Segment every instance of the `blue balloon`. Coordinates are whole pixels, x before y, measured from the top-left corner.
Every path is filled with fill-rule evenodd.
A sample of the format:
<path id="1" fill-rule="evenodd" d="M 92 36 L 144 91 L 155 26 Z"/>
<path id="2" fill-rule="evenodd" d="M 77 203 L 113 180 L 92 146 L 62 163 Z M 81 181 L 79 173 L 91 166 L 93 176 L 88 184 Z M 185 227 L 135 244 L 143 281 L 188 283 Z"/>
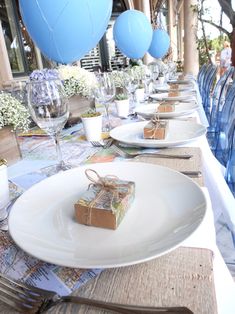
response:
<path id="1" fill-rule="evenodd" d="M 54 61 L 67 64 L 78 60 L 95 47 L 105 32 L 112 12 L 112 0 L 101 0 L 97 1 L 91 0 L 29 0 L 20 0 L 20 9 L 23 20 L 29 35 L 44 55 Z"/>
<path id="2" fill-rule="evenodd" d="M 127 10 L 120 15 L 116 20 L 114 26 L 113 32 L 114 38 L 116 45 L 121 52 L 130 58 L 137 59 L 142 58 L 147 51 L 151 43 L 153 32 L 151 25 L 148 19 L 145 14 L 139 11 L 135 10 Z"/>
<path id="3" fill-rule="evenodd" d="M 170 38 L 168 34 L 165 30 L 161 29 L 157 29 L 155 30 L 154 30 L 151 44 L 148 51 L 151 56 L 155 58 L 161 58 L 165 56 L 170 46 Z"/>

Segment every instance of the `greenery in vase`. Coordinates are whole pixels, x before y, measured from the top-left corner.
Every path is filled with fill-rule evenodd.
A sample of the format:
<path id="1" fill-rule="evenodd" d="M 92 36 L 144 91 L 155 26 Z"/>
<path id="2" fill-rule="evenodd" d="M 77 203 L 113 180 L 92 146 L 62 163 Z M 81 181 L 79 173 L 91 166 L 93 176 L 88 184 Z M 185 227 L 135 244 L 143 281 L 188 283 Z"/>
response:
<path id="1" fill-rule="evenodd" d="M 30 115 L 28 111 L 25 107 L 20 101 L 13 97 L 8 93 L 4 92 L 0 92 L 0 129 L 4 127 L 5 126 L 11 126 L 12 130 L 16 130 L 27 131 L 29 127 L 30 121 L 29 116 L 30 118 Z"/>
<path id="2" fill-rule="evenodd" d="M 144 89 L 145 87 L 144 83 L 142 82 L 140 82 L 137 88 L 138 89 Z"/>
<path id="3" fill-rule="evenodd" d="M 92 96 L 92 89 L 95 87 L 96 83 L 96 79 L 94 73 L 90 72 L 85 69 L 78 66 L 63 65 L 58 67 L 59 76 L 63 82 L 64 87 L 67 97 L 71 97 L 75 95 L 79 95 L 84 97 L 88 97 Z"/>
<path id="4" fill-rule="evenodd" d="M 119 101 L 122 100 L 127 100 L 128 98 L 129 97 L 125 94 L 118 94 L 115 96 L 115 100 Z"/>
<path id="5" fill-rule="evenodd" d="M 114 82 L 116 89 L 125 89 L 126 85 L 125 72 L 121 71 L 112 71 L 111 74 L 112 79 Z"/>
<path id="6" fill-rule="evenodd" d="M 97 112 L 93 110 L 88 110 L 88 111 L 82 114 L 81 117 L 84 118 L 97 117 L 101 115 L 101 113 L 99 112 Z"/>
<path id="7" fill-rule="evenodd" d="M 146 69 L 146 65 L 142 64 L 141 65 L 137 65 L 130 67 L 127 69 L 127 73 L 129 73 L 134 79 L 139 80 L 143 80 L 145 76 Z"/>

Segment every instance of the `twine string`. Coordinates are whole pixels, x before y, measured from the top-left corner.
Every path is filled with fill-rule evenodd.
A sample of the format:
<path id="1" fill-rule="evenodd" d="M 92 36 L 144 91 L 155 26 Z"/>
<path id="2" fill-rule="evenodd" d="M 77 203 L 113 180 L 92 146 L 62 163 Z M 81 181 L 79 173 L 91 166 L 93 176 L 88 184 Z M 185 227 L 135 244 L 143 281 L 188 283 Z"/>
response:
<path id="1" fill-rule="evenodd" d="M 120 199 L 118 188 L 127 186 L 127 184 L 119 184 L 117 183 L 118 177 L 113 175 L 107 175 L 103 177 L 100 176 L 95 170 L 91 169 L 86 169 L 85 172 L 86 176 L 91 182 L 88 187 L 88 189 L 95 186 L 100 188 L 100 190 L 96 195 L 94 199 L 89 203 L 88 209 L 86 215 L 86 225 L 91 225 L 92 211 L 94 207 L 95 203 L 96 203 L 101 199 L 102 199 L 103 195 L 108 192 L 111 192 L 111 199 L 110 203 L 112 212 L 115 212 L 115 207 L 114 209 L 113 204 L 114 198 Z"/>

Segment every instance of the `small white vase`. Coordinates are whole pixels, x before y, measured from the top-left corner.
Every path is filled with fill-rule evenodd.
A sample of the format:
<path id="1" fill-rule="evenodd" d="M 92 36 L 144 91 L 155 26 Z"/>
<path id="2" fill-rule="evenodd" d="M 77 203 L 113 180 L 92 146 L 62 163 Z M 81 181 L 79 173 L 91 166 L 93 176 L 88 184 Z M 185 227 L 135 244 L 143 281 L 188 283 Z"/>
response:
<path id="1" fill-rule="evenodd" d="M 136 101 L 137 103 L 140 102 L 144 101 L 145 97 L 145 92 L 144 88 L 138 88 L 140 89 L 136 89 L 135 94 Z"/>
<path id="2" fill-rule="evenodd" d="M 127 117 L 129 113 L 129 99 L 124 99 L 126 100 L 115 100 L 116 109 L 117 111 L 117 115 L 122 118 L 127 118 Z"/>
<path id="3" fill-rule="evenodd" d="M 160 85 L 164 85 L 165 81 L 165 77 L 163 75 L 162 77 L 158 77 L 158 81 Z"/>
<path id="4" fill-rule="evenodd" d="M 102 128 L 102 114 L 98 115 L 100 116 L 90 117 L 83 117 L 81 118 L 82 120 L 84 130 L 87 141 L 97 141 L 101 140 Z"/>

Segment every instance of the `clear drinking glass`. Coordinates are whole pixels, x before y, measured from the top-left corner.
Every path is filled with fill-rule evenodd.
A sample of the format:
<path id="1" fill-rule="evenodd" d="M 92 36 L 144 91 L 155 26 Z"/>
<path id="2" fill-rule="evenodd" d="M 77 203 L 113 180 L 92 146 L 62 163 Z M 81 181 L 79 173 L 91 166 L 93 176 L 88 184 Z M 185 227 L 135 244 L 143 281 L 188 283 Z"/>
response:
<path id="1" fill-rule="evenodd" d="M 147 101 L 150 95 L 150 84 L 153 80 L 153 74 L 150 67 L 146 67 L 144 71 L 144 76 L 145 92 L 145 98 Z"/>
<path id="2" fill-rule="evenodd" d="M 53 138 L 55 142 L 58 160 L 57 171 L 64 170 L 71 168 L 69 165 L 66 165 L 62 158 L 62 156 L 59 139 L 61 131 L 69 117 L 68 100 L 65 94 L 63 86 L 61 80 L 51 80 L 35 81 L 31 81 L 27 86 L 28 98 L 28 105 L 32 118 L 37 125 Z"/>
<path id="3" fill-rule="evenodd" d="M 159 65 L 155 63 L 153 63 L 148 66 L 152 73 L 152 78 L 153 86 L 155 89 L 156 85 L 158 85 L 158 80 L 157 82 L 160 72 Z"/>
<path id="4" fill-rule="evenodd" d="M 11 95 L 20 101 L 21 103 L 26 104 L 27 104 L 27 96 L 26 85 L 26 81 L 12 81 L 11 84 Z"/>
<path id="5" fill-rule="evenodd" d="M 130 109 L 131 113 L 134 109 L 135 107 L 135 92 L 139 85 L 139 81 L 135 76 L 133 72 L 134 71 L 129 70 L 125 72 L 124 71 L 123 76 L 125 84 L 125 87 L 128 92 L 128 93 L 130 96 Z"/>
<path id="6" fill-rule="evenodd" d="M 110 119 L 109 114 L 109 105 L 110 103 L 113 99 L 115 95 L 116 90 L 114 82 L 110 74 L 110 73 L 105 72 L 103 73 L 96 74 L 97 82 L 96 86 L 93 91 L 95 97 L 98 103 L 102 104 L 104 106 L 105 110 L 106 119 L 105 124 L 105 131 L 109 132 L 111 129 Z"/>

